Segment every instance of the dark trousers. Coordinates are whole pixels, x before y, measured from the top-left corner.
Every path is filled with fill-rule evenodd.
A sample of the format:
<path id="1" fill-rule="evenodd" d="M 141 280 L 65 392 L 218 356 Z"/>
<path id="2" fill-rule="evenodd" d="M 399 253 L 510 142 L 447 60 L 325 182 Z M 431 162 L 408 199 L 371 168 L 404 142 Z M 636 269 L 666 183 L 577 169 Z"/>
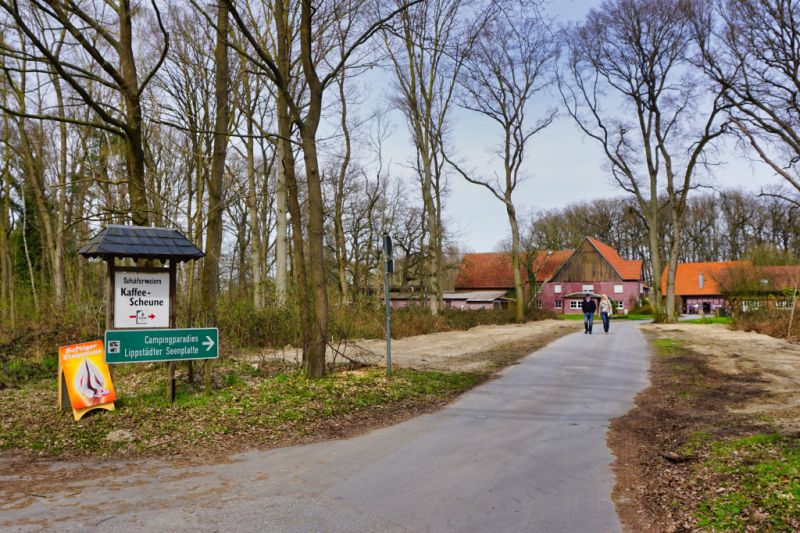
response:
<path id="1" fill-rule="evenodd" d="M 589 333 L 593 332 L 592 331 L 593 319 L 593 313 L 584 313 L 584 319 L 585 331 Z"/>
<path id="2" fill-rule="evenodd" d="M 610 324 L 609 321 L 609 314 L 606 312 L 602 312 L 601 315 L 602 320 L 603 324 L 604 332 L 608 333 Z"/>

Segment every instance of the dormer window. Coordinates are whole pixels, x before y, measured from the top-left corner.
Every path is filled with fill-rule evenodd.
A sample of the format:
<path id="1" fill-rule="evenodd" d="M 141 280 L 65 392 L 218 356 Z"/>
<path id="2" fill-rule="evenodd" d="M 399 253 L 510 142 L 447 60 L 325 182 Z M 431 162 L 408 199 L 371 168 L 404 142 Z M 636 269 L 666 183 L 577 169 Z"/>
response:
<path id="1" fill-rule="evenodd" d="M 698 285 L 699 283 L 699 288 L 704 288 L 704 276 L 701 272 L 699 275 Z"/>

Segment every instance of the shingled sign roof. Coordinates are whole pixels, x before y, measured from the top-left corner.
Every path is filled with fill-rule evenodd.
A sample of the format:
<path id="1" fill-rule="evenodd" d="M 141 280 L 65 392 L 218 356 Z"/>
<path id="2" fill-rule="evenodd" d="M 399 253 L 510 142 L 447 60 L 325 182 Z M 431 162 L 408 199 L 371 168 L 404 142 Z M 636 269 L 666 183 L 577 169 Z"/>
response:
<path id="1" fill-rule="evenodd" d="M 179 262 L 202 258 L 205 254 L 176 229 L 151 227 L 116 225 L 109 225 L 95 236 L 77 252 L 81 255 L 88 258 L 98 257 L 106 259 L 114 257 L 125 257 L 137 259 L 149 259 L 174 260 Z"/>

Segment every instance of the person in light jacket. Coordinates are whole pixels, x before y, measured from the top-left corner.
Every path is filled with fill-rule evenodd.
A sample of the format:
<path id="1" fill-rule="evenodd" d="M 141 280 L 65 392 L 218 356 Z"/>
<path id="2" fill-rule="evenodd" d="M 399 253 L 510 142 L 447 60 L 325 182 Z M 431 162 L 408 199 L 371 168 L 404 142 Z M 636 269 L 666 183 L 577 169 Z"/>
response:
<path id="1" fill-rule="evenodd" d="M 613 314 L 613 307 L 610 300 L 606 294 L 602 294 L 600 301 L 599 309 L 601 316 L 604 330 L 605 334 L 608 334 L 610 325 L 609 320 L 610 315 Z"/>

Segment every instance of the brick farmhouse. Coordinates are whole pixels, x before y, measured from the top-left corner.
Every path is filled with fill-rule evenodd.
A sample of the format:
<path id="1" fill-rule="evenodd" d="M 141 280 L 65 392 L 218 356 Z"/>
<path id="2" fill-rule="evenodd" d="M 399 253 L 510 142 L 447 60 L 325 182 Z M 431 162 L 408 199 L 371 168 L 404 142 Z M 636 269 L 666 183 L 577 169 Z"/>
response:
<path id="1" fill-rule="evenodd" d="M 521 267 L 527 299 L 532 293 L 537 308 L 564 314 L 580 313 L 580 303 L 587 292 L 596 298 L 605 293 L 614 301 L 619 312 L 627 312 L 638 303 L 647 290 L 641 260 L 624 260 L 612 247 L 587 236 L 575 250 L 539 252 L 532 262 L 529 277 L 527 268 Z M 501 290 L 513 298 L 514 282 L 510 255 L 506 253 L 473 253 L 464 255 L 455 284 L 456 292 Z"/>
<path id="2" fill-rule="evenodd" d="M 795 296 L 794 292 L 800 284 L 800 265 L 782 266 L 755 266 L 748 260 L 734 261 L 679 263 L 676 270 L 675 285 L 676 306 L 682 313 L 695 314 L 717 313 L 721 311 L 751 311 L 763 308 L 790 309 Z M 667 269 L 662 274 L 662 294 L 666 294 Z M 729 285 L 727 291 L 722 288 L 725 284 Z"/>

